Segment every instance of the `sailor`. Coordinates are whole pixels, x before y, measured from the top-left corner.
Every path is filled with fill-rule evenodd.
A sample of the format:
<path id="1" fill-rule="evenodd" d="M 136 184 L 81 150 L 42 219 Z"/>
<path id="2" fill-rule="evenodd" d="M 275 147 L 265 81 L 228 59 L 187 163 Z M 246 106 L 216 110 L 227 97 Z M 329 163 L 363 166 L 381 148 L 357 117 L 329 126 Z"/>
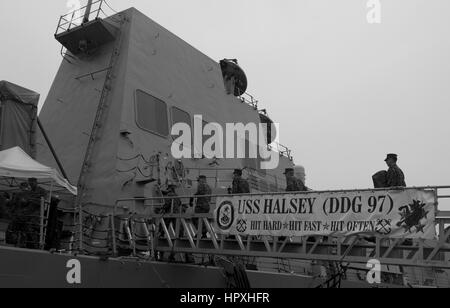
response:
<path id="1" fill-rule="evenodd" d="M 233 174 L 234 178 L 232 186 L 232 194 L 249 194 L 250 192 L 250 186 L 247 180 L 243 179 L 242 177 L 243 173 L 241 169 L 235 169 Z"/>
<path id="2" fill-rule="evenodd" d="M 165 199 L 164 214 L 182 214 L 186 213 L 187 207 L 188 206 L 183 205 L 179 197 L 178 199 L 178 195 L 176 192 L 177 185 L 171 184 L 167 186 L 169 187 L 165 193 L 165 197 L 167 197 L 167 199 Z M 176 226 L 177 222 L 177 218 L 169 218 L 171 219 L 166 219 L 166 223 L 169 227 L 171 223 L 172 225 L 174 230 L 177 230 Z M 182 233 L 182 230 L 180 230 L 176 237 L 181 237 Z M 173 256 L 173 254 L 170 255 Z"/>
<path id="3" fill-rule="evenodd" d="M 11 200 L 10 196 L 7 192 L 3 192 L 5 193 L 0 194 L 0 219 L 5 219 L 5 220 L 10 218 L 9 215 L 10 211 L 9 207 L 10 207 Z"/>
<path id="4" fill-rule="evenodd" d="M 210 204 L 212 199 L 211 194 L 212 196 L 212 191 L 210 187 L 207 183 L 207 177 L 201 174 L 198 178 L 198 185 L 197 192 L 193 195 L 197 197 L 197 201 L 195 209 L 195 214 L 206 214 L 210 213 Z M 203 223 L 202 231 L 201 229 L 202 238 L 206 238 L 208 232 L 206 227 Z M 197 219 L 194 219 L 193 222 L 194 225 L 198 230 L 201 218 Z M 193 198 L 191 198 L 190 202 L 191 208 L 193 205 Z"/>
<path id="5" fill-rule="evenodd" d="M 7 205 L 6 198 L 2 195 L 0 195 L 0 219 L 6 219 L 7 217 Z"/>
<path id="6" fill-rule="evenodd" d="M 302 181 L 296 177 L 295 178 L 294 172 L 296 171 L 292 168 L 287 168 L 285 171 L 286 181 L 287 183 L 286 192 L 303 192 L 308 191 L 308 190 Z"/>
<path id="7" fill-rule="evenodd" d="M 181 200 L 178 198 L 168 198 L 170 197 L 178 197 L 176 190 L 177 186 L 173 184 L 169 184 L 165 195 L 168 199 L 165 199 L 164 213 L 167 214 L 173 213 L 174 214 L 185 213 L 186 211 L 186 207 L 183 207 Z"/>
<path id="8" fill-rule="evenodd" d="M 40 205 L 41 199 L 41 198 L 46 196 L 46 191 L 38 185 L 38 182 L 36 178 L 31 178 L 28 180 L 29 190 L 29 196 L 31 200 L 39 203 Z"/>
<path id="9" fill-rule="evenodd" d="M 403 171 L 398 167 L 397 163 L 398 159 L 398 155 L 396 154 L 388 154 L 386 159 L 385 160 L 386 164 L 388 165 L 389 169 L 386 176 L 387 187 L 391 188 L 398 187 L 406 187 L 405 178 Z"/>
<path id="10" fill-rule="evenodd" d="M 307 187 L 306 182 L 306 171 L 304 167 L 302 166 L 295 166 L 294 169 L 294 176 L 302 181 L 305 186 L 306 187 Z"/>
<path id="11" fill-rule="evenodd" d="M 210 207 L 212 191 L 210 187 L 207 183 L 207 177 L 201 174 L 198 178 L 198 186 L 197 191 L 194 196 L 197 196 L 197 203 L 195 209 L 195 213 L 198 214 L 202 214 L 209 213 L 210 211 Z"/>

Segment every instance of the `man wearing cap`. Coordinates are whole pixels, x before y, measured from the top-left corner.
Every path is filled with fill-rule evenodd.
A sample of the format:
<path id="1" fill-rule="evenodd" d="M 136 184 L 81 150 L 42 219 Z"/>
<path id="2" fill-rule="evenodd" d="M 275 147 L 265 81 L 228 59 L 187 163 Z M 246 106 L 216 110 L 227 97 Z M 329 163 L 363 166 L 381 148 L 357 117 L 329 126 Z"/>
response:
<path id="1" fill-rule="evenodd" d="M 287 183 L 286 192 L 300 192 L 309 191 L 301 180 L 295 177 L 295 171 L 293 168 L 289 168 L 285 170 L 286 182 Z"/>
<path id="2" fill-rule="evenodd" d="M 232 194 L 249 194 L 250 192 L 250 186 L 247 180 L 243 179 L 242 177 L 243 171 L 237 168 L 234 172 L 234 178 L 232 186 Z"/>
<path id="3" fill-rule="evenodd" d="M 398 155 L 396 154 L 388 154 L 386 159 L 385 160 L 386 164 L 388 165 L 389 169 L 387 172 L 386 181 L 387 179 L 387 187 L 391 188 L 396 187 L 406 187 L 405 178 L 403 171 L 398 167 L 397 163 L 398 159 Z"/>

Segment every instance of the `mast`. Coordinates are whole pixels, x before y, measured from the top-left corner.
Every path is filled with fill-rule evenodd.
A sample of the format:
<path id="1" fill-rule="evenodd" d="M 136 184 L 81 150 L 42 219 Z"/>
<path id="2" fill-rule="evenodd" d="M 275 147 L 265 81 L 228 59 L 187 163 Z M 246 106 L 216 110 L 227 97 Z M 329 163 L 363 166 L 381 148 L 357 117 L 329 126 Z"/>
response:
<path id="1" fill-rule="evenodd" d="M 86 8 L 85 14 L 83 19 L 83 23 L 85 23 L 89 22 L 89 17 L 91 12 L 93 1 L 94 0 L 88 0 L 88 2 Z"/>

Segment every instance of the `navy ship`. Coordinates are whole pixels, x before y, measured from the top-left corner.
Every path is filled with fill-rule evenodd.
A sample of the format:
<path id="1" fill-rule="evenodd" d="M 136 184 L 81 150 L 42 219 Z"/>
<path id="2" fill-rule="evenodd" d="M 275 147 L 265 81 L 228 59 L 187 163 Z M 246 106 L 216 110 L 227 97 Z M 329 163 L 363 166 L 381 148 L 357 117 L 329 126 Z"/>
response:
<path id="1" fill-rule="evenodd" d="M 3 151 L 18 145 L 27 153 L 23 156 L 50 168 L 59 180 L 54 185 L 41 179 L 40 186 L 51 192 L 53 197 L 41 199 L 39 236 L 37 245 L 22 247 L 8 241 L 11 220 L 0 219 L 0 287 L 97 287 L 192 288 L 261 288 L 374 287 L 368 276 L 367 262 L 372 259 L 380 260 L 381 279 L 375 286 L 448 286 L 448 239 L 450 232 L 444 228 L 450 222 L 449 213 L 436 211 L 432 221 L 440 229 L 434 240 L 414 239 L 410 241 L 355 234 L 343 237 L 330 235 L 282 236 L 223 234 L 217 227 L 219 199 L 229 197 L 235 168 L 241 170 L 251 186 L 252 196 L 283 196 L 287 184 L 284 173 L 287 168 L 302 173 L 302 167 L 296 166 L 290 149 L 275 142 L 277 132 L 266 110 L 261 110 L 257 100 L 247 93 L 248 81 L 245 72 L 234 59 L 213 60 L 134 8 L 108 16 L 104 14 L 104 1 L 90 1 L 85 8 L 60 17 L 55 37 L 61 44 L 62 62 L 38 118 L 36 109 L 39 94 L 6 82 L 2 95 L 2 105 L 7 102 L 30 107 L 31 124 L 22 131 L 27 141 L 17 144 L 2 144 Z M 267 125 L 265 146 L 279 157 L 278 168 L 271 170 L 261 169 L 261 158 L 224 159 L 219 157 L 174 158 L 171 149 L 175 139 L 170 129 L 173 124 L 184 123 L 193 127 L 196 115 L 202 115 L 202 124 L 253 123 Z M 193 206 L 199 176 L 204 176 L 211 189 L 211 213 L 198 214 L 191 210 L 176 213 L 173 209 L 173 199 L 163 193 L 172 187 L 179 201 L 188 208 Z M 2 174 L 6 193 L 13 196 L 34 173 L 20 176 Z M 438 192 L 449 187 L 414 188 L 432 193 L 437 205 Z M 344 192 L 320 192 L 324 194 L 362 193 L 374 190 L 349 190 Z M 172 202 L 172 211 L 163 213 L 157 210 L 166 204 Z M 15 127 L 1 124 L 2 130 Z"/>

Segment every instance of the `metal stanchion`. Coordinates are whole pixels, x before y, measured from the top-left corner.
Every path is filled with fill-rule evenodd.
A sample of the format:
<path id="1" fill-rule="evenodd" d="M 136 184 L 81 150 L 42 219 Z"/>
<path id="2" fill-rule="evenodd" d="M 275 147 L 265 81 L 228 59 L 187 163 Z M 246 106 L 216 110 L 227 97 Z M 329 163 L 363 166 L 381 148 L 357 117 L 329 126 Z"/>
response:
<path id="1" fill-rule="evenodd" d="M 41 250 L 44 249 L 45 244 L 44 239 L 44 224 L 45 206 L 45 198 L 43 197 L 41 197 L 40 204 L 40 235 L 39 246 Z"/>

